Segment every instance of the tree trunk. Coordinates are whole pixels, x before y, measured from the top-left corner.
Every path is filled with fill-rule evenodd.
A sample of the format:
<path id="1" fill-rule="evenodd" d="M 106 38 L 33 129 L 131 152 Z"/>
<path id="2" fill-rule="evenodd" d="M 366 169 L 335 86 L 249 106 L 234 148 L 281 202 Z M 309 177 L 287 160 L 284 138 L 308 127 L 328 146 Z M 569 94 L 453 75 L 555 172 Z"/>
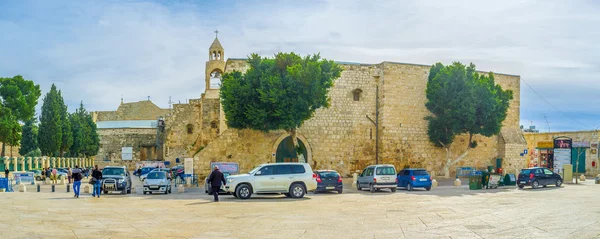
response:
<path id="1" fill-rule="evenodd" d="M 450 177 L 450 173 L 449 171 L 450 167 L 454 165 L 459 162 L 467 156 L 471 148 L 472 134 L 469 134 L 469 139 L 467 143 L 467 147 L 465 151 L 459 156 L 456 159 L 452 160 L 452 156 L 451 152 L 450 145 L 446 146 L 445 144 L 444 146 L 445 151 L 446 149 L 446 163 L 443 169 L 445 179 Z"/>
<path id="2" fill-rule="evenodd" d="M 298 162 L 304 163 L 306 162 L 305 157 L 302 153 L 302 152 L 298 150 L 299 146 L 298 140 L 297 137 L 297 129 L 293 128 L 295 129 L 291 129 L 288 131 L 292 140 L 294 146 L 294 150 L 296 151 L 298 158 Z"/>
<path id="3" fill-rule="evenodd" d="M 1 154 L 0 152 L 0 157 L 4 157 L 5 155 L 5 144 L 3 141 L 2 145 Z"/>

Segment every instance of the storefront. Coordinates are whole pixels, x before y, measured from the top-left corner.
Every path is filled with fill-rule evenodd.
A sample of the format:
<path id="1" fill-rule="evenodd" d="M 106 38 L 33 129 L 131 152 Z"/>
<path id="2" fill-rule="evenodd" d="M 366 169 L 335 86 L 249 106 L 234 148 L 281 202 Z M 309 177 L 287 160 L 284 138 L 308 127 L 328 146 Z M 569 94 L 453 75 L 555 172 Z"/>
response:
<path id="1" fill-rule="evenodd" d="M 554 141 L 538 141 L 536 147 L 535 152 L 532 152 L 532 157 L 530 158 L 529 167 L 539 167 L 554 168 Z"/>

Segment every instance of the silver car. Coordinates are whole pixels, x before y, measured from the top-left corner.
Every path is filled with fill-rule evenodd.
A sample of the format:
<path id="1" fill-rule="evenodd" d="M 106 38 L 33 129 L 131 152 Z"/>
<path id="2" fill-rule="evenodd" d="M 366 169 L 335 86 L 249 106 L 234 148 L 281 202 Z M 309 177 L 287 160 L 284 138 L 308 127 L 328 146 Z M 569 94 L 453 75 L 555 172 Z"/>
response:
<path id="1" fill-rule="evenodd" d="M 395 167 L 392 165 L 371 165 L 364 169 L 362 173 L 358 177 L 357 184 L 357 188 L 359 191 L 365 188 L 369 188 L 370 192 L 374 192 L 383 189 L 389 189 L 393 192 L 395 192 L 397 188 L 397 179 Z"/>
<path id="2" fill-rule="evenodd" d="M 145 194 L 149 193 L 152 194 L 153 192 L 162 193 L 166 194 L 171 193 L 171 182 L 170 178 L 168 178 L 166 173 L 162 171 L 153 171 L 149 173 L 148 173 L 145 181 L 144 182 L 143 193 Z"/>

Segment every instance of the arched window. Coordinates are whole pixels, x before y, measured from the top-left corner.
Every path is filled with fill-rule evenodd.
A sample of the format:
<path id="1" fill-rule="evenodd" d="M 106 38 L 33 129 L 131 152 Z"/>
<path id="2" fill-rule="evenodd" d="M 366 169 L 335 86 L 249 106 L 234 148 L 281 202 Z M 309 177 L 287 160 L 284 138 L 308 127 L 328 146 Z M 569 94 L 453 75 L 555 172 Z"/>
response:
<path id="1" fill-rule="evenodd" d="M 221 71 L 217 69 L 215 69 L 210 75 L 210 89 L 218 89 L 220 88 L 221 80 Z"/>
<path id="2" fill-rule="evenodd" d="M 216 121 L 212 121 L 211 124 L 211 128 L 216 129 L 218 125 L 218 122 Z"/>
<path id="3" fill-rule="evenodd" d="M 188 134 L 192 134 L 193 132 L 193 125 L 191 124 L 189 124 L 185 127 L 187 128 L 187 132 Z"/>
<path id="4" fill-rule="evenodd" d="M 360 98 L 363 91 L 362 90 L 357 88 L 358 89 L 353 90 L 353 97 L 354 101 L 360 101 Z"/>
<path id="5" fill-rule="evenodd" d="M 217 60 L 221 60 L 221 52 L 219 52 L 221 51 L 217 52 Z"/>

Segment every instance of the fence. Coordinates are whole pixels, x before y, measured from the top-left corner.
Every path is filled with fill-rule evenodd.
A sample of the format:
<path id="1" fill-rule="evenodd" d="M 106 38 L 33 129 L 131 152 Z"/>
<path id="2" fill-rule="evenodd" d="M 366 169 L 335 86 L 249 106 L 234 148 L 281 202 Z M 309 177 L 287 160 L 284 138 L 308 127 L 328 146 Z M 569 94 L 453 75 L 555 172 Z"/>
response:
<path id="1" fill-rule="evenodd" d="M 35 184 L 35 180 L 34 173 L 32 172 L 26 172 L 22 173 L 15 173 L 13 174 L 16 184 L 26 183 L 27 184 L 31 184 L 31 185 Z"/>
<path id="2" fill-rule="evenodd" d="M 10 180 L 7 178 L 0 178 L 0 189 L 4 189 L 6 193 L 7 192 L 13 192 L 12 185 L 12 180 Z"/>

